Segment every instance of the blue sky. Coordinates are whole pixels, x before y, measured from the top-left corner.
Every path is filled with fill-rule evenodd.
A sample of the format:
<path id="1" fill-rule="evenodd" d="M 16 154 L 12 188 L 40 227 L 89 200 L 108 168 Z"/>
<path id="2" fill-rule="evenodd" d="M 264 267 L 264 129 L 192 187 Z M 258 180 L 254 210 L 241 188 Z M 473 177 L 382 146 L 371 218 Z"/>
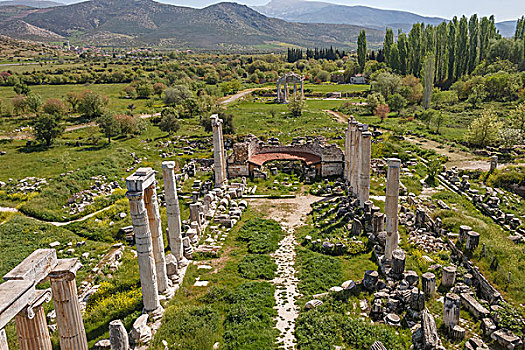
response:
<path id="1" fill-rule="evenodd" d="M 434 0 L 430 1 L 426 0 L 325 0 L 323 1 L 349 5 L 364 5 L 373 7 L 408 11 L 427 16 L 436 16 L 446 18 L 450 18 L 456 15 L 470 15 L 477 12 L 481 16 L 494 14 L 497 21 L 514 20 L 525 14 L 525 0 Z M 203 7 L 213 3 L 222 2 L 215 0 L 159 0 L 157 1 L 185 6 L 198 7 Z M 263 5 L 270 0 L 236 0 L 235 2 L 242 3 L 248 5 Z"/>

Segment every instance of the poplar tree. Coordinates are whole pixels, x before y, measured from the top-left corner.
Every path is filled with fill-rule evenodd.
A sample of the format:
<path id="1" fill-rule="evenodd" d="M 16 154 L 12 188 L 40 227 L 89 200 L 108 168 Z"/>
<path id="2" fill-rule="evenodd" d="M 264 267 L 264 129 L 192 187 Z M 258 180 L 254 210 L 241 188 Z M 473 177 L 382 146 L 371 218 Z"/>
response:
<path id="1" fill-rule="evenodd" d="M 481 19 L 480 23 L 479 46 L 479 58 L 480 62 L 484 60 L 486 58 L 488 50 L 490 37 L 490 28 L 491 24 L 489 19 L 486 16 Z"/>
<path id="2" fill-rule="evenodd" d="M 402 75 L 406 75 L 408 71 L 408 44 L 407 37 L 405 33 L 399 33 L 398 38 L 397 46 L 399 53 L 399 71 Z"/>
<path id="3" fill-rule="evenodd" d="M 357 47 L 358 63 L 362 72 L 364 71 L 365 63 L 366 65 L 367 48 L 367 44 L 366 33 L 364 29 L 359 33 Z"/>
<path id="4" fill-rule="evenodd" d="M 459 78 L 465 75 L 468 71 L 469 53 L 468 27 L 468 23 L 467 19 L 464 15 L 459 22 L 457 37 L 456 65 L 456 77 Z"/>
<path id="5" fill-rule="evenodd" d="M 479 23 L 478 18 L 476 14 L 471 16 L 469 23 L 469 55 L 468 74 L 472 73 L 478 63 L 478 59 L 479 51 L 478 53 L 479 33 Z"/>
<path id="6" fill-rule="evenodd" d="M 436 52 L 435 50 L 436 58 L 436 81 L 440 82 L 445 80 L 447 77 L 448 58 L 447 53 L 447 34 L 448 34 L 446 22 L 442 22 L 436 29 Z"/>
<path id="7" fill-rule="evenodd" d="M 456 69 L 455 71 L 456 65 L 456 40 L 457 22 L 457 17 L 454 17 L 452 21 L 449 22 L 448 27 L 448 39 L 447 43 L 448 59 L 448 81 L 454 81 L 457 76 Z"/>
<path id="8" fill-rule="evenodd" d="M 421 50 L 422 28 L 422 24 L 418 23 L 415 23 L 412 28 L 409 34 L 408 45 L 408 51 L 409 55 L 408 64 L 409 68 L 408 72 L 418 77 L 420 76 L 421 66 Z"/>
<path id="9" fill-rule="evenodd" d="M 435 70 L 435 59 L 434 55 L 427 55 L 424 62 L 423 69 L 423 77 L 424 83 L 423 98 L 424 108 L 427 109 L 431 106 L 430 105 L 432 95 L 434 78 Z"/>
<path id="10" fill-rule="evenodd" d="M 394 43 L 394 39 L 393 30 L 390 28 L 386 28 L 384 43 L 383 47 L 384 51 L 385 60 L 388 66 L 390 63 L 390 59 L 392 47 Z"/>

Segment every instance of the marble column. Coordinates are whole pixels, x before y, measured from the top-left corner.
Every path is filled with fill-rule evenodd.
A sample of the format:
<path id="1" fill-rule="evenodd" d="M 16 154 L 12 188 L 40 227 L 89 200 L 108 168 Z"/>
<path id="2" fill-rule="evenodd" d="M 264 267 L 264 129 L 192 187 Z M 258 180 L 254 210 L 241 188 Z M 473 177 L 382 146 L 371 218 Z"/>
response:
<path id="1" fill-rule="evenodd" d="M 497 168 L 498 164 L 498 156 L 491 156 L 490 161 L 490 172 L 494 172 Z"/>
<path id="2" fill-rule="evenodd" d="M 219 116 L 215 114 L 210 117 L 212 126 L 213 136 L 214 163 L 215 185 L 217 187 L 221 187 L 225 184 L 224 170 L 222 169 L 223 163 L 222 158 L 223 160 L 224 153 L 223 148 L 224 146 L 221 135 L 222 125 L 222 120 L 217 117 Z"/>
<path id="3" fill-rule="evenodd" d="M 227 181 L 227 172 L 226 155 L 224 143 L 223 126 L 223 122 L 221 119 L 221 123 L 220 126 L 218 130 L 219 134 L 220 146 L 220 150 L 221 164 L 222 176 L 225 184 Z"/>
<path id="4" fill-rule="evenodd" d="M 61 349 L 88 350 L 87 339 L 82 317 L 75 279 L 77 271 L 82 267 L 78 259 L 61 259 L 55 268 L 50 272 L 49 277 L 50 285 L 56 313 L 57 331 L 59 336 Z"/>
<path id="5" fill-rule="evenodd" d="M 366 203 L 369 199 L 370 191 L 370 173 L 371 151 L 371 138 L 372 134 L 368 131 L 366 131 L 361 134 L 360 147 L 360 159 L 361 163 L 360 167 L 359 186 L 359 204 L 362 209 Z"/>
<path id="6" fill-rule="evenodd" d="M 362 123 L 357 123 L 354 130 L 353 145 L 353 174 L 353 182 L 352 186 L 355 194 L 357 197 L 359 193 L 359 178 L 361 161 L 360 158 L 361 154 L 360 153 L 360 142 L 362 130 Z"/>
<path id="7" fill-rule="evenodd" d="M 6 333 L 4 329 L 0 329 L 0 350 L 9 350 Z"/>
<path id="8" fill-rule="evenodd" d="M 52 350 L 52 346 L 47 323 L 46 316 L 43 306 L 43 304 L 51 300 L 51 294 L 50 290 L 39 290 L 31 304 L 29 305 L 15 317 L 15 321 L 18 335 L 18 343 L 21 350 Z"/>
<path id="9" fill-rule="evenodd" d="M 397 249 L 399 240 L 398 233 L 398 211 L 399 191 L 400 183 L 399 185 L 401 159 L 391 158 L 387 160 L 388 167 L 387 176 L 385 208 L 386 222 L 385 228 L 387 233 L 387 237 L 385 249 L 385 259 L 390 260 L 392 259 L 392 252 Z"/>
<path id="10" fill-rule="evenodd" d="M 140 277 L 144 308 L 146 312 L 154 312 L 161 308 L 159 300 L 155 263 L 153 255 L 151 235 L 142 191 L 138 192 L 130 192 L 129 179 L 127 196 L 130 204 L 130 210 L 135 236 Z"/>
<path id="11" fill-rule="evenodd" d="M 280 98 L 280 91 L 281 89 L 280 84 L 281 83 L 277 82 L 277 100 L 279 103 L 281 99 Z"/>
<path id="12" fill-rule="evenodd" d="M 445 326 L 449 329 L 451 329 L 455 326 L 459 324 L 460 312 L 461 301 L 459 296 L 453 293 L 447 293 L 444 299 L 443 308 L 443 322 Z"/>
<path id="13" fill-rule="evenodd" d="M 348 119 L 347 128 L 345 132 L 344 154 L 344 180 L 348 183 L 350 180 L 350 173 L 351 153 L 350 149 L 351 137 L 351 119 Z"/>
<path id="14" fill-rule="evenodd" d="M 186 266 L 187 262 L 183 255 L 182 234 L 182 230 L 180 208 L 177 191 L 176 182 L 174 171 L 175 166 L 175 162 L 171 161 L 162 162 L 163 175 L 165 190 L 165 196 L 167 212 L 168 238 L 168 243 L 172 253 L 176 259 L 179 267 Z"/>
<path id="15" fill-rule="evenodd" d="M 304 81 L 301 81 L 301 98 L 304 99 Z"/>
<path id="16" fill-rule="evenodd" d="M 158 291 L 162 293 L 166 292 L 168 288 L 168 279 L 166 271 L 166 266 L 164 249 L 165 249 L 163 238 L 160 214 L 159 205 L 156 190 L 156 180 L 154 183 L 144 190 L 144 198 L 151 235 L 152 245 L 157 279 Z"/>

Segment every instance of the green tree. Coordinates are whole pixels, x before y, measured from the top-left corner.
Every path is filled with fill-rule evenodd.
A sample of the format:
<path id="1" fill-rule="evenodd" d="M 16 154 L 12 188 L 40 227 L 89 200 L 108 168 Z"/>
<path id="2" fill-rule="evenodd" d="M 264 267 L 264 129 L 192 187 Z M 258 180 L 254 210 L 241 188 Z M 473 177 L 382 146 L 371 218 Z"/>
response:
<path id="1" fill-rule="evenodd" d="M 469 58 L 469 46 L 468 27 L 468 23 L 467 19 L 464 15 L 459 21 L 457 39 L 456 65 L 456 77 L 459 78 L 467 74 L 468 70 Z"/>
<path id="2" fill-rule="evenodd" d="M 52 115 L 46 114 L 41 114 L 37 116 L 33 126 L 33 132 L 36 140 L 45 142 L 46 146 L 49 147 L 53 142 L 57 138 L 64 132 L 65 127 L 60 124 L 60 118 Z"/>
<path id="3" fill-rule="evenodd" d="M 454 17 L 452 21 L 449 22 L 448 27 L 448 36 L 447 43 L 448 61 L 447 74 L 449 82 L 453 82 L 457 77 L 456 72 L 456 47 L 457 17 Z"/>
<path id="4" fill-rule="evenodd" d="M 41 98 L 38 94 L 34 93 L 29 93 L 26 98 L 25 102 L 29 110 L 34 113 L 38 113 L 38 112 L 42 106 L 43 103 Z"/>
<path id="5" fill-rule="evenodd" d="M 164 109 L 161 114 L 161 118 L 159 123 L 158 125 L 161 130 L 168 133 L 170 136 L 174 133 L 178 131 L 180 128 L 180 124 L 178 118 L 179 117 L 177 113 L 172 109 Z"/>
<path id="6" fill-rule="evenodd" d="M 492 109 L 486 109 L 482 111 L 481 115 L 472 122 L 465 136 L 466 141 L 470 144 L 477 147 L 484 147 L 494 145 L 498 140 L 499 136 L 499 132 L 503 125 L 498 119 L 497 115 Z"/>
<path id="7" fill-rule="evenodd" d="M 377 106 L 374 112 L 374 115 L 379 117 L 382 123 L 383 122 L 385 120 L 390 112 L 390 109 L 388 105 L 389 104 L 381 104 Z"/>
<path id="8" fill-rule="evenodd" d="M 170 88 L 169 88 L 164 91 L 164 101 L 166 105 L 171 106 L 178 105 L 182 105 L 184 101 L 193 97 L 192 93 L 187 86 L 183 85 L 176 85 Z"/>
<path id="9" fill-rule="evenodd" d="M 380 105 L 385 103 L 385 100 L 382 94 L 377 92 L 372 92 L 374 93 L 370 93 L 367 97 L 367 107 L 369 111 L 369 113 L 373 115 L 375 112 L 376 108 Z"/>
<path id="10" fill-rule="evenodd" d="M 435 77 L 437 82 L 443 82 L 447 77 L 448 57 L 447 44 L 448 28 L 446 22 L 442 22 L 437 28 L 436 33 L 436 72 Z"/>
<path id="11" fill-rule="evenodd" d="M 371 90 L 382 94 L 384 99 L 389 98 L 387 97 L 398 92 L 401 86 L 401 77 L 395 74 L 387 72 L 381 72 L 375 76 L 371 84 Z"/>
<path id="12" fill-rule="evenodd" d="M 448 120 L 447 115 L 440 111 L 438 111 L 435 115 L 433 119 L 434 124 L 436 127 L 436 133 L 439 134 L 440 134 L 440 129 L 443 124 Z"/>
<path id="13" fill-rule="evenodd" d="M 429 109 L 425 110 L 419 114 L 418 119 L 419 119 L 425 123 L 427 129 L 430 129 L 430 125 L 434 119 L 436 114 L 437 114 L 437 111 L 433 109 Z"/>
<path id="14" fill-rule="evenodd" d="M 423 70 L 424 87 L 423 92 L 423 100 L 424 108 L 427 110 L 430 106 L 434 84 L 433 86 L 434 79 L 435 69 L 435 57 L 432 55 L 430 55 L 425 58 Z"/>
<path id="15" fill-rule="evenodd" d="M 408 41 L 405 33 L 400 33 L 398 37 L 398 41 L 397 45 L 399 52 L 399 71 L 402 75 L 406 75 L 408 72 Z"/>
<path id="16" fill-rule="evenodd" d="M 27 95 L 30 93 L 30 89 L 27 84 L 18 83 L 16 84 L 15 84 L 13 88 L 15 93 L 18 95 Z"/>
<path id="17" fill-rule="evenodd" d="M 105 108 L 109 102 L 108 98 L 97 93 L 91 92 L 90 91 L 85 93 L 79 103 L 78 107 L 78 111 L 86 117 L 90 119 L 95 119 L 101 117 L 104 113 Z"/>
<path id="18" fill-rule="evenodd" d="M 120 134 L 120 125 L 114 114 L 108 112 L 103 114 L 97 118 L 97 123 L 101 131 L 108 140 L 108 143 L 111 143 L 111 138 L 116 136 Z"/>
<path id="19" fill-rule="evenodd" d="M 478 16 L 475 14 L 470 17 L 469 23 L 469 55 L 468 74 L 472 73 L 476 67 L 479 61 L 479 47 L 478 49 L 480 39 L 479 26 Z"/>
<path id="20" fill-rule="evenodd" d="M 235 130 L 233 125 L 233 121 L 234 117 L 232 113 L 226 112 L 221 110 L 218 114 L 219 118 L 223 121 L 223 132 L 224 134 L 228 134 L 230 135 L 235 133 Z M 200 122 L 201 126 L 203 126 L 206 132 L 211 132 L 212 128 L 211 121 L 209 117 L 207 118 L 203 117 Z"/>
<path id="21" fill-rule="evenodd" d="M 394 94 L 389 96 L 388 100 L 388 104 L 392 111 L 397 111 L 399 117 L 400 111 L 406 106 L 407 102 L 407 101 L 401 94 L 397 93 Z"/>
<path id="22" fill-rule="evenodd" d="M 153 90 L 155 95 L 157 95 L 160 99 L 162 96 L 162 94 L 167 87 L 165 84 L 161 83 L 155 83 L 153 86 Z"/>
<path id="23" fill-rule="evenodd" d="M 419 78 L 421 72 L 422 50 L 421 44 L 422 38 L 422 24 L 418 23 L 414 23 L 412 28 L 409 34 L 408 43 L 408 50 L 409 54 L 408 63 L 409 71 L 407 72 L 414 75 Z"/>
<path id="24" fill-rule="evenodd" d="M 288 109 L 291 115 L 295 117 L 300 117 L 302 114 L 305 104 L 304 99 L 299 96 L 293 95 L 288 103 Z"/>
<path id="25" fill-rule="evenodd" d="M 365 67 L 367 55 L 367 43 L 366 32 L 363 28 L 358 35 L 357 48 L 358 63 L 361 69 L 361 72 L 363 72 Z"/>
<path id="26" fill-rule="evenodd" d="M 393 30 L 390 28 L 386 28 L 386 32 L 383 46 L 385 59 L 386 63 L 390 66 L 391 62 L 391 53 L 392 47 L 394 43 L 394 37 Z"/>
<path id="27" fill-rule="evenodd" d="M 475 84 L 472 88 L 468 96 L 468 102 L 471 104 L 473 108 L 477 108 L 485 99 L 487 95 L 484 86 L 479 84 Z"/>
<path id="28" fill-rule="evenodd" d="M 136 89 L 137 98 L 142 99 L 148 99 L 154 92 L 152 85 L 150 83 L 143 81 L 145 82 L 141 82 L 136 86 L 135 91 Z"/>
<path id="29" fill-rule="evenodd" d="M 43 109 L 44 113 L 56 116 L 56 117 L 60 117 L 64 115 L 66 113 L 67 109 L 62 100 L 54 98 L 49 98 L 51 99 L 47 99 L 43 105 L 42 109 Z"/>

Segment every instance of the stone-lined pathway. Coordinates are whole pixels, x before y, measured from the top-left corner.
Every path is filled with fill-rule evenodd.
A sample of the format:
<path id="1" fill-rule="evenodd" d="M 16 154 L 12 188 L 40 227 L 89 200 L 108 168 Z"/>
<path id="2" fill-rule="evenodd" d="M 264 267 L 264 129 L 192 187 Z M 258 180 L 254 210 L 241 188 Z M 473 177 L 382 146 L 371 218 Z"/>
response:
<path id="1" fill-rule="evenodd" d="M 299 309 L 295 304 L 297 298 L 301 296 L 298 289 L 298 280 L 295 274 L 295 247 L 297 244 L 294 233 L 296 228 L 304 225 L 307 215 L 311 210 L 311 204 L 321 199 L 311 195 L 300 195 L 294 198 L 268 199 L 250 199 L 249 202 L 252 207 L 258 207 L 262 208 L 266 218 L 276 220 L 281 224 L 286 235 L 280 243 L 276 252 L 272 254 L 278 267 L 276 277 L 273 282 L 276 286 L 275 296 L 276 302 L 275 308 L 278 314 L 276 326 L 280 333 L 277 342 L 280 348 L 287 350 L 295 349 L 295 321 L 299 314 Z"/>
<path id="2" fill-rule="evenodd" d="M 295 321 L 298 316 L 298 310 L 295 304 L 295 300 L 299 296 L 298 287 L 298 280 L 295 276 L 295 246 L 297 243 L 294 236 L 293 228 L 285 229 L 287 233 L 285 237 L 279 244 L 280 246 L 276 252 L 272 255 L 275 259 L 278 268 L 276 273 L 277 277 L 272 281 L 276 286 L 275 292 L 276 306 L 278 313 L 276 328 L 279 330 L 280 334 L 276 342 L 285 349 L 295 349 Z"/>

